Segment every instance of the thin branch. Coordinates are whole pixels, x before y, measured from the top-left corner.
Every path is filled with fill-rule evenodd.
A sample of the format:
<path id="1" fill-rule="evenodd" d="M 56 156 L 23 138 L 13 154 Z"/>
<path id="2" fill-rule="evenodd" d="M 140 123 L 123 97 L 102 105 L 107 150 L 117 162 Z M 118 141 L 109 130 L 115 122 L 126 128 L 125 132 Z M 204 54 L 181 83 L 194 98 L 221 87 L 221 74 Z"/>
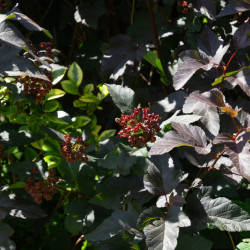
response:
<path id="1" fill-rule="evenodd" d="M 131 19 L 131 25 L 135 24 L 134 23 L 134 19 L 135 5 L 135 0 L 133 0 L 132 5 Z"/>
<path id="2" fill-rule="evenodd" d="M 232 236 L 230 232 L 228 232 L 229 237 L 233 247 L 233 250 L 235 250 L 236 249 Z"/>
<path id="3" fill-rule="evenodd" d="M 147 5 L 149 13 L 151 23 L 154 37 L 155 44 L 157 52 L 158 57 L 161 61 L 162 56 L 161 58 L 161 55 L 159 41 L 156 27 L 153 11 L 151 3 L 151 0 L 147 0 Z"/>

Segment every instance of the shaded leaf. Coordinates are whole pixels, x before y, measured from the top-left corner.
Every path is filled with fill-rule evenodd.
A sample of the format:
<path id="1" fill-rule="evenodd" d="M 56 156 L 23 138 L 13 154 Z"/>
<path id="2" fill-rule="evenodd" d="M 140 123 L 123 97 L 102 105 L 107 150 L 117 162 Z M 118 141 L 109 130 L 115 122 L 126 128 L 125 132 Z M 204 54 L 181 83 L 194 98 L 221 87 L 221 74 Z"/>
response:
<path id="1" fill-rule="evenodd" d="M 177 245 L 176 250 L 193 249 L 196 249 L 209 250 L 212 248 L 213 244 L 213 242 L 200 235 L 181 235 L 178 240 L 178 244 Z"/>
<path id="2" fill-rule="evenodd" d="M 185 101 L 185 97 L 189 96 L 188 95 L 186 92 L 182 91 L 177 91 L 172 93 L 162 100 L 157 102 L 150 106 L 150 111 L 156 114 L 158 114 L 163 118 L 167 116 L 169 112 L 174 112 L 181 109 Z"/>
<path id="3" fill-rule="evenodd" d="M 111 46 L 115 48 L 113 48 L 109 49 L 106 51 L 102 61 L 101 71 L 103 75 L 108 75 L 112 74 L 115 81 L 116 80 L 123 74 L 128 66 L 133 66 L 139 63 L 147 51 L 145 46 L 143 45 L 138 45 L 132 41 L 130 37 L 126 35 L 117 35 L 110 40 Z"/>
<path id="4" fill-rule="evenodd" d="M 106 84 L 107 87 L 110 95 L 111 95 L 112 99 L 117 107 L 121 110 L 122 113 L 132 113 L 133 111 L 135 94 L 133 90 L 127 87 L 123 87 L 119 85 L 111 84 Z"/>
<path id="5" fill-rule="evenodd" d="M 241 49 L 249 46 L 250 44 L 250 34 L 249 36 L 250 28 L 250 22 L 245 22 L 247 23 L 244 23 L 240 26 L 239 27 L 236 31 L 233 37 L 233 39 L 235 47 Z M 249 10 L 250 8 L 250 3 L 249 5 Z"/>
<path id="6" fill-rule="evenodd" d="M 200 51 L 200 52 L 193 50 L 189 50 L 181 53 L 180 57 L 182 61 L 182 62 L 178 67 L 177 71 L 174 76 L 173 80 L 174 82 L 173 87 L 174 85 L 175 90 L 178 90 L 184 86 L 187 82 L 194 74 L 198 69 L 203 69 L 207 71 L 211 69 L 213 67 L 213 63 L 211 62 L 211 58 L 209 57 L 204 53 Z"/>
<path id="7" fill-rule="evenodd" d="M 118 211 L 113 212 L 111 216 L 103 221 L 101 225 L 99 225 L 96 229 L 85 236 L 86 239 L 90 241 L 102 241 L 110 238 L 118 234 L 120 234 L 132 228 L 135 228 L 138 215 L 133 211 L 131 210 L 124 211 L 120 210 L 116 210 Z"/>
<path id="8" fill-rule="evenodd" d="M 194 3 L 195 8 L 199 10 L 200 12 L 204 13 L 208 12 L 211 17 L 212 15 L 212 18 L 214 18 L 216 14 L 216 8 L 215 1 L 213 0 L 208 1 L 206 0 L 196 0 Z"/>
<path id="9" fill-rule="evenodd" d="M 94 211 L 88 207 L 88 203 L 85 200 L 82 199 L 78 200 L 73 200 L 68 203 L 64 206 L 64 213 L 67 215 L 65 219 L 64 223 L 66 230 L 70 232 L 73 236 L 75 236 L 85 227 L 90 226 L 93 224 L 94 220 Z"/>
<path id="10" fill-rule="evenodd" d="M 79 23 L 80 22 L 84 25 L 85 25 L 92 28 L 97 29 L 98 25 L 98 19 L 103 15 L 106 13 L 105 3 L 104 0 L 97 0 L 99 1 L 91 2 L 87 2 L 76 6 L 76 11 L 74 14 L 75 21 Z"/>
<path id="11" fill-rule="evenodd" d="M 229 44 L 224 47 L 223 46 L 223 40 L 216 35 L 211 29 L 207 28 L 205 28 L 202 32 L 199 38 L 199 46 L 198 44 L 199 51 L 201 51 L 205 53 L 207 55 L 213 58 L 213 62 L 219 64 L 222 59 L 224 55 L 227 51 L 229 46 Z M 211 1 L 210 1 L 209 2 L 213 2 Z"/>
<path id="12" fill-rule="evenodd" d="M 169 154 L 163 154 L 165 155 L 157 156 L 153 156 L 151 157 L 147 171 L 147 173 L 144 177 L 144 185 L 147 190 L 151 193 L 155 195 L 165 195 L 169 193 L 181 182 L 182 178 L 181 170 L 177 169 L 174 165 L 173 159 L 171 158 Z"/>

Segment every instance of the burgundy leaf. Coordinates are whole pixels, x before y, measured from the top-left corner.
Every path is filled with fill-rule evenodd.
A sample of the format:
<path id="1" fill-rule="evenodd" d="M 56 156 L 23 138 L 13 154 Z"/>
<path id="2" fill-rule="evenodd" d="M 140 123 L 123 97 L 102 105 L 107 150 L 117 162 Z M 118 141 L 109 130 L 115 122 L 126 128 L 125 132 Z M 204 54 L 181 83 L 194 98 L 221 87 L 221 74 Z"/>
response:
<path id="1" fill-rule="evenodd" d="M 231 134 L 223 133 L 218 135 L 214 138 L 213 143 L 216 144 L 229 143 L 233 142 L 233 138 Z"/>
<path id="2" fill-rule="evenodd" d="M 221 17 L 229 15 L 231 15 L 246 11 L 250 9 L 250 4 L 249 4 L 242 0 L 230 0 L 229 2 L 221 11 L 216 17 Z"/>
<path id="3" fill-rule="evenodd" d="M 177 131 L 178 132 L 172 131 L 170 131 L 165 134 L 163 138 L 160 139 L 154 144 L 149 152 L 149 155 L 156 155 L 163 154 L 170 151 L 171 150 L 176 147 L 185 146 L 189 146 L 194 147 L 197 152 L 201 154 L 207 154 L 210 152 L 211 148 L 211 144 L 207 145 L 206 141 L 206 137 L 205 133 L 200 127 L 187 124 L 171 123 L 171 124 Z"/>
<path id="4" fill-rule="evenodd" d="M 214 18 L 216 14 L 216 9 L 215 0 L 197 0 L 194 2 L 194 6 L 197 10 L 201 12 L 205 11 L 207 12 Z"/>
<path id="5" fill-rule="evenodd" d="M 202 116 L 201 120 L 200 120 L 205 127 L 209 130 L 209 132 L 215 136 L 218 134 L 220 127 L 220 122 L 218 113 L 216 107 L 210 106 L 204 103 L 197 102 L 194 100 L 187 98 L 183 107 L 183 112 L 186 113 L 191 113 Z M 191 95 L 196 92 L 194 92 L 190 94 L 191 97 Z"/>
<path id="6" fill-rule="evenodd" d="M 228 154 L 234 165 L 237 169 L 240 175 L 247 179 L 249 182 L 250 180 L 250 170 L 249 166 L 250 162 L 250 143 L 247 141 L 250 140 L 250 136 L 249 133 L 244 132 L 242 135 L 238 136 L 236 140 L 233 142 L 229 143 L 225 145 L 225 152 Z"/>
<path id="7" fill-rule="evenodd" d="M 208 28 L 205 28 L 201 34 L 199 40 L 199 49 L 207 55 L 212 57 L 213 59 L 214 60 L 211 59 L 213 62 L 219 64 L 222 59 L 224 55 L 227 51 L 229 46 L 229 44 L 224 47 L 223 46 L 223 40 L 216 35 L 213 31 Z"/>
<path id="8" fill-rule="evenodd" d="M 174 82 L 174 88 L 177 90 L 183 87 L 198 69 L 203 69 L 207 71 L 211 69 L 213 67 L 213 63 L 211 62 L 211 58 L 201 51 L 199 52 L 195 50 L 190 50 L 182 53 L 180 56 L 183 63 L 179 65 L 176 73 L 173 80 Z"/>
<path id="9" fill-rule="evenodd" d="M 242 70 L 234 76 L 230 77 L 227 78 L 227 80 L 231 85 L 236 86 L 234 85 L 239 85 L 242 90 L 250 97 L 250 68 L 245 68 Z"/>
<path id="10" fill-rule="evenodd" d="M 239 27 L 235 33 L 233 37 L 233 40 L 236 48 L 240 48 L 241 49 L 250 46 L 250 34 L 249 36 L 250 28 L 250 22 L 246 22 L 248 23 L 244 23 L 240 26 Z"/>

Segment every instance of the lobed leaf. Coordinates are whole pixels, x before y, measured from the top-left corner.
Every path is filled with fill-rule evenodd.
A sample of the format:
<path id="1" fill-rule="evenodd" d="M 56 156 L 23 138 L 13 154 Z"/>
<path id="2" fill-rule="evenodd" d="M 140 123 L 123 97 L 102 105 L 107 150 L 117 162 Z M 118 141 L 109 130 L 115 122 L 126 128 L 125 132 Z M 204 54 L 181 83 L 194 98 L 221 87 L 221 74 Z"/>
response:
<path id="1" fill-rule="evenodd" d="M 181 170 L 177 169 L 174 165 L 173 159 L 171 158 L 169 154 L 163 154 L 165 155 L 157 156 L 153 156 L 151 157 L 147 171 L 147 173 L 144 177 L 144 185 L 147 190 L 152 194 L 157 195 L 165 195 L 169 193 L 181 182 L 182 178 Z"/>
<path id="2" fill-rule="evenodd" d="M 149 250 L 162 250 L 160 249 L 169 250 L 174 250 L 177 244 L 177 239 L 179 235 L 179 227 L 185 227 L 190 226 L 190 221 L 188 217 L 182 212 L 181 213 L 180 208 L 173 206 L 172 205 L 167 214 L 166 219 L 161 218 L 160 220 L 154 220 L 152 224 L 150 224 L 144 228 L 144 232 L 146 236 L 146 243 L 148 247 Z"/>
<path id="3" fill-rule="evenodd" d="M 110 95 L 111 95 L 112 99 L 117 107 L 121 110 L 122 113 L 132 113 L 133 111 L 134 104 L 135 94 L 133 90 L 127 87 L 123 87 L 119 85 L 111 84 L 106 84 L 107 87 Z"/>

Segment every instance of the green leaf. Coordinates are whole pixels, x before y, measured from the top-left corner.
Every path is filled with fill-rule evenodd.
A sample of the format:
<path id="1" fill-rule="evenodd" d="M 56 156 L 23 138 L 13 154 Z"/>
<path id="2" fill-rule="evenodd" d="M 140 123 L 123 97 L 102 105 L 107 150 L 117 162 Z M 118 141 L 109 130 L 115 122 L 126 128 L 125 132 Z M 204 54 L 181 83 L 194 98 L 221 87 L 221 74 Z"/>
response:
<path id="1" fill-rule="evenodd" d="M 191 249 L 196 249 L 209 250 L 212 248 L 213 244 L 213 242 L 199 235 L 181 235 L 183 236 L 179 237 L 178 242 L 176 249 L 176 250 Z"/>
<path id="2" fill-rule="evenodd" d="M 79 95 L 79 92 L 76 85 L 73 81 L 69 80 L 65 80 L 61 82 L 61 85 L 64 90 L 65 91 L 70 94 L 75 95 Z"/>
<path id="3" fill-rule="evenodd" d="M 80 97 L 79 100 L 83 102 L 90 103 L 95 103 L 99 104 L 100 101 L 99 100 L 96 96 L 91 93 L 87 93 L 89 94 L 86 94 Z"/>
<path id="4" fill-rule="evenodd" d="M 68 72 L 68 77 L 71 81 L 75 83 L 77 87 L 79 87 L 82 81 L 83 77 L 83 73 L 79 65 L 75 62 L 73 62 L 70 66 Z"/>
<path id="5" fill-rule="evenodd" d="M 156 67 L 156 59 L 158 58 L 157 53 L 157 51 L 149 51 L 144 55 L 144 59 L 150 63 L 153 67 Z"/>
<path id="6" fill-rule="evenodd" d="M 53 70 L 52 72 L 53 76 L 53 80 L 52 84 L 54 85 L 58 83 L 58 82 L 62 80 L 66 72 L 67 68 L 63 66 L 55 64 L 49 64 L 51 65 Z"/>
<path id="7" fill-rule="evenodd" d="M 90 203 L 101 206 L 107 209 L 117 210 L 120 206 L 121 200 L 121 195 L 113 194 L 100 193 L 98 194 L 90 200 Z"/>
<path id="8" fill-rule="evenodd" d="M 55 100 L 51 100 L 53 101 L 46 102 L 44 106 L 44 112 L 54 112 L 60 105 L 61 104 L 57 101 Z"/>
<path id="9" fill-rule="evenodd" d="M 70 232 L 73 236 L 76 236 L 84 227 L 89 226 L 94 222 L 94 212 L 92 209 L 88 208 L 88 203 L 83 199 L 79 199 L 81 200 L 73 200 L 66 204 L 64 208 L 64 213 L 68 215 L 65 219 L 64 223 L 66 230 Z"/>
<path id="10" fill-rule="evenodd" d="M 110 95 L 111 95 L 112 99 L 117 107 L 121 110 L 122 113 L 131 113 L 133 112 L 134 104 L 135 92 L 131 89 L 127 87 L 123 87 L 119 85 L 111 84 L 106 84 L 107 87 Z"/>
<path id="11" fill-rule="evenodd" d="M 248 239 L 242 239 L 243 242 L 239 243 L 236 247 L 236 250 L 250 250 L 250 238 L 246 238 Z"/>
<path id="12" fill-rule="evenodd" d="M 45 100 L 48 100 L 46 101 L 56 99 L 62 97 L 66 94 L 63 90 L 57 89 L 53 89 L 45 96 Z"/>
<path id="13" fill-rule="evenodd" d="M 98 141 L 99 139 L 99 141 L 103 141 L 110 138 L 110 137 L 115 136 L 113 135 L 117 132 L 116 131 L 115 129 L 110 129 L 112 130 L 107 130 L 103 131 L 99 137 Z"/>
<path id="14" fill-rule="evenodd" d="M 242 70 L 246 68 L 250 68 L 248 67 L 244 67 L 240 69 L 235 71 L 229 72 L 228 71 L 225 75 L 225 76 L 224 80 L 225 79 L 228 77 L 236 75 L 238 73 Z M 214 81 L 211 85 L 214 86 L 222 82 L 223 76 L 223 75 L 221 76 Z"/>
<path id="15" fill-rule="evenodd" d="M 17 182 L 13 184 L 8 187 L 8 189 L 24 188 L 25 186 L 25 182 Z"/>
<path id="16" fill-rule="evenodd" d="M 77 128 L 86 126 L 90 121 L 91 123 L 91 118 L 90 118 L 86 116 L 79 116 L 72 118 L 73 123 L 74 121 L 74 126 Z"/>
<path id="17" fill-rule="evenodd" d="M 52 34 L 48 31 L 49 30 L 43 29 L 44 34 L 47 35 L 50 39 L 54 39 L 53 38 Z"/>

